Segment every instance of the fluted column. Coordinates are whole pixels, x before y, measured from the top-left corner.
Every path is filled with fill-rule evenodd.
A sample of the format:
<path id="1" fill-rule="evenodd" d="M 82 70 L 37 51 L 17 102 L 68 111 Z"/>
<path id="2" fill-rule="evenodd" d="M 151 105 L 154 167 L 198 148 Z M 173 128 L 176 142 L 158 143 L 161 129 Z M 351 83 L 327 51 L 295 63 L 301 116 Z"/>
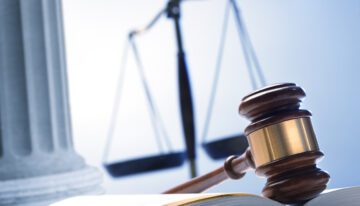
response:
<path id="1" fill-rule="evenodd" d="M 48 188 L 45 195 L 37 194 L 35 199 L 43 201 L 62 198 L 68 195 L 74 195 L 91 191 L 91 187 L 98 191 L 99 175 L 95 169 L 88 167 L 80 156 L 73 149 L 68 94 L 63 26 L 62 21 L 61 0 L 0 0 L 0 7 L 0 129 L 0 203 L 17 204 L 31 202 L 31 195 L 24 197 L 16 194 L 16 190 L 11 190 L 15 195 L 10 199 L 6 196 L 2 196 L 2 192 L 10 193 L 2 185 L 9 185 L 9 181 L 16 181 L 19 185 L 23 179 L 23 183 L 39 178 L 45 182 L 36 185 L 43 185 L 39 188 L 35 185 L 26 185 L 25 189 L 29 190 Z M 67 179 L 62 182 L 61 178 L 73 178 L 74 185 Z M 51 179 L 45 181 L 44 176 Z M 84 187 L 78 187 L 84 183 Z M 67 188 L 62 192 L 61 188 Z"/>

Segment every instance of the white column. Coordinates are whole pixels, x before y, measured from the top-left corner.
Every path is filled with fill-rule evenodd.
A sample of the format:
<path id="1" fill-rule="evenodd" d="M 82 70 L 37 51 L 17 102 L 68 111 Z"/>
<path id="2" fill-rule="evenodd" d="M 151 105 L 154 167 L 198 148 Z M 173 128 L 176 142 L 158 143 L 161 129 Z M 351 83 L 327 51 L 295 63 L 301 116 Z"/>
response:
<path id="1" fill-rule="evenodd" d="M 98 192 L 101 179 L 99 172 L 95 169 L 86 165 L 83 160 L 74 150 L 72 140 L 69 103 L 68 97 L 63 25 L 62 21 L 61 0 L 0 0 L 0 7 L 0 157 L 0 205 L 28 205 L 41 205 L 70 196 L 87 193 Z"/>

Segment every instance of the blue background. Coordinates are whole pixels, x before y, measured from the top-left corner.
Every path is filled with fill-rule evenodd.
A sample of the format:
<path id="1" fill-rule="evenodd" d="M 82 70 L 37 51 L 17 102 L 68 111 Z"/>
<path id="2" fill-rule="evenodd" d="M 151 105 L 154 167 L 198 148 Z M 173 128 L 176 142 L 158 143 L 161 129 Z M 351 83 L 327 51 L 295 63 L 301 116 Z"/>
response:
<path id="1" fill-rule="evenodd" d="M 253 43 L 266 77 L 269 83 L 286 82 L 295 82 L 307 91 L 307 97 L 304 101 L 303 107 L 312 111 L 314 128 L 321 148 L 326 155 L 319 165 L 331 174 L 330 188 L 360 185 L 360 178 L 356 172 L 360 170 L 359 155 L 360 93 L 359 89 L 360 65 L 360 0 L 240 0 L 239 3 Z M 63 0 L 65 27 L 74 139 L 78 152 L 82 154 L 89 163 L 101 168 L 101 160 L 111 113 L 124 41 L 129 30 L 144 25 L 166 4 L 165 0 Z M 205 0 L 201 1 L 187 1 L 183 6 L 183 21 L 184 39 L 190 71 L 196 110 L 197 136 L 201 136 L 215 65 L 216 54 L 225 5 L 225 1 L 217 0 Z M 176 66 L 174 36 L 172 22 L 163 18 L 152 31 L 138 39 L 141 54 L 144 60 L 147 77 L 174 147 L 177 151 L 183 149 L 183 145 L 177 96 Z M 231 14 L 222 70 L 213 116 L 210 126 L 209 140 L 242 131 L 248 122 L 237 114 L 237 108 L 243 96 L 252 91 L 235 27 L 233 14 Z M 144 96 L 132 56 L 130 57 L 123 98 L 117 124 L 116 137 L 111 147 L 110 160 L 118 160 L 152 154 L 158 151 L 156 146 Z M 104 187 L 110 193 L 157 193 L 188 179 L 188 168 L 184 166 L 176 169 L 115 180 L 104 175 Z M 242 181 L 229 181 L 209 191 L 213 192 L 239 192 L 260 193 L 265 181 L 249 173 Z M 200 173 L 204 173 L 223 164 L 211 161 L 199 146 L 198 159 Z"/>

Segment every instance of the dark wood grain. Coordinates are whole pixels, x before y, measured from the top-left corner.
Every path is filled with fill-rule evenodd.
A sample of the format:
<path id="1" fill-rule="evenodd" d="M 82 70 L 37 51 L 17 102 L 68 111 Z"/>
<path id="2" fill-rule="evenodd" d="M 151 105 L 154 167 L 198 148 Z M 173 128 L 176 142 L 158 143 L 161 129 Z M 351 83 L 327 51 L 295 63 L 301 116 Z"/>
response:
<path id="1" fill-rule="evenodd" d="M 254 168 L 254 164 L 252 159 L 250 150 L 247 150 L 247 152 L 241 156 L 236 158 L 231 158 L 231 161 L 225 161 L 225 164 L 229 164 L 232 166 L 227 166 L 221 167 L 211 172 L 193 179 L 177 186 L 162 193 L 164 194 L 187 193 L 199 193 L 204 191 L 220 183 L 229 178 L 238 179 L 245 175 L 246 171 Z"/>
<path id="2" fill-rule="evenodd" d="M 267 182 L 262 193 L 264 196 L 282 203 L 288 204 L 301 203 L 315 197 L 325 189 L 330 178 L 329 174 L 317 167 L 316 162 L 323 157 L 322 151 L 305 151 L 301 153 L 292 154 L 259 166 L 255 169 L 256 175 L 267 177 Z M 305 97 L 305 93 L 303 89 L 292 83 L 284 83 L 266 87 L 244 97 L 239 109 L 240 114 L 248 118 L 252 123 L 244 130 L 247 135 L 252 132 L 267 126 L 283 122 L 287 120 L 306 117 L 310 117 L 311 113 L 306 110 L 300 109 L 301 99 Z M 219 168 L 207 174 L 180 185 L 165 192 L 166 194 L 173 193 L 194 193 L 201 192 L 223 181 L 228 178 L 238 179 L 244 176 L 245 172 L 255 167 L 251 150 L 249 148 L 246 153 L 239 157 L 229 157 L 225 162 L 224 167 Z M 259 150 L 260 153 L 264 151 Z"/>
<path id="3" fill-rule="evenodd" d="M 291 155 L 279 160 L 271 162 L 256 168 L 256 175 L 267 177 L 267 182 L 262 192 L 263 195 L 269 198 L 286 204 L 303 202 L 315 197 L 325 189 L 330 178 L 329 174 L 323 171 L 316 166 L 316 161 L 320 159 L 324 154 L 320 151 L 311 151 L 293 155 Z M 246 135 L 265 127 L 283 122 L 287 120 L 307 117 L 311 117 L 311 113 L 308 110 L 300 109 L 300 105 L 303 99 L 306 95 L 303 89 L 295 84 L 291 83 L 284 83 L 282 84 L 277 84 L 266 87 L 252 93 L 243 98 L 239 108 L 239 113 L 249 119 L 251 123 L 245 130 Z"/>
<path id="4" fill-rule="evenodd" d="M 246 136 L 255 131 L 264 127 L 265 127 L 282 122 L 287 120 L 300 118 L 305 117 L 310 117 L 311 115 L 311 113 L 307 110 L 303 110 L 299 109 L 297 110 L 277 112 L 277 114 L 272 116 L 269 116 L 263 119 L 258 120 L 260 121 L 255 121 L 253 122 L 245 128 L 245 134 Z"/>
<path id="5" fill-rule="evenodd" d="M 264 176 L 267 178 L 267 182 L 262 192 L 263 195 L 269 198 L 286 204 L 295 203 L 300 203 L 306 201 L 315 197 L 325 189 L 330 177 L 327 173 L 323 171 L 316 166 L 316 161 L 323 156 L 323 152 L 318 151 L 307 152 L 291 156 L 257 168 L 255 173 L 260 176 Z"/>
<path id="6" fill-rule="evenodd" d="M 285 83 L 283 84 L 277 84 L 263 88 L 250 94 L 243 98 L 239 108 L 239 113 L 247 118 L 251 121 L 258 121 L 275 115 L 279 112 L 296 110 L 300 107 L 301 99 L 305 97 L 305 93 L 303 89 L 291 83 Z"/>

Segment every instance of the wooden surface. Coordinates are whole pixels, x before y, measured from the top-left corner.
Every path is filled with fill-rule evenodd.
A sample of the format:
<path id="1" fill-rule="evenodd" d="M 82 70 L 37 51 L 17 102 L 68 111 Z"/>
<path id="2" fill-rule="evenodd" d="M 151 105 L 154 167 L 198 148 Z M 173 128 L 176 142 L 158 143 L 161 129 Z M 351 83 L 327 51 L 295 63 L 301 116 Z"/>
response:
<path id="1" fill-rule="evenodd" d="M 266 197 L 286 204 L 301 203 L 315 197 L 325 189 L 330 177 L 327 173 L 323 171 L 316 166 L 316 162 L 324 155 L 317 148 L 316 151 L 308 151 L 290 155 L 259 166 L 255 171 L 257 175 L 266 177 L 267 181 L 262 194 Z M 292 83 L 286 83 L 268 86 L 244 97 L 239 109 L 240 114 L 248 118 L 252 123 L 246 128 L 245 133 L 248 134 L 269 125 L 274 125 L 290 119 L 312 116 L 309 111 L 300 109 L 301 99 L 305 97 L 305 93 L 303 89 Z M 256 152 L 260 153 L 265 151 L 249 151 L 237 158 L 231 157 L 225 162 L 225 166 L 217 169 L 207 174 L 191 180 L 165 192 L 165 194 L 174 193 L 194 193 L 201 192 L 223 181 L 228 178 L 238 179 L 242 177 L 248 169 L 254 168 L 254 164 L 252 152 Z M 264 155 L 259 153 L 255 155 Z"/>
<path id="2" fill-rule="evenodd" d="M 247 150 L 247 152 L 241 156 L 233 159 L 230 161 L 225 161 L 226 166 L 217 169 L 211 172 L 199 177 L 193 179 L 183 184 L 177 186 L 164 192 L 163 194 L 186 193 L 197 193 L 202 192 L 220 183 L 229 178 L 233 178 L 238 179 L 245 175 L 245 172 L 253 167 L 253 163 L 250 150 Z"/>
<path id="3" fill-rule="evenodd" d="M 301 100 L 306 96 L 304 90 L 292 83 L 285 83 L 281 84 L 275 84 L 256 91 L 248 95 L 243 98 L 239 108 L 239 113 L 244 116 L 252 122 L 245 130 L 246 135 L 254 131 L 267 126 L 291 119 L 302 117 L 310 117 L 311 113 L 308 111 L 299 109 L 300 107 Z"/>
<path id="4" fill-rule="evenodd" d="M 287 204 L 294 203 L 300 203 L 306 201 L 315 197 L 326 189 L 326 185 L 331 177 L 326 173 L 316 166 L 316 161 L 323 156 L 323 152 L 317 151 L 313 152 L 308 152 L 290 156 L 281 160 L 273 162 L 272 163 L 256 169 L 256 173 L 261 176 L 265 176 L 267 178 L 267 182 L 262 192 L 265 197 Z"/>
<path id="5" fill-rule="evenodd" d="M 256 168 L 257 175 L 267 177 L 267 182 L 262 193 L 265 196 L 276 201 L 288 204 L 293 203 L 300 203 L 315 197 L 325 189 L 330 177 L 327 173 L 316 167 L 316 161 L 322 157 L 323 153 L 319 151 L 308 151 L 301 153 L 287 156 L 281 159 L 269 163 Z M 246 135 L 270 125 L 275 125 L 287 120 L 307 117 L 311 117 L 311 112 L 300 108 L 301 101 L 306 95 L 303 89 L 295 84 L 291 83 L 284 83 L 269 86 L 256 91 L 244 97 L 239 108 L 239 113 L 249 119 L 251 123 L 245 130 Z"/>

